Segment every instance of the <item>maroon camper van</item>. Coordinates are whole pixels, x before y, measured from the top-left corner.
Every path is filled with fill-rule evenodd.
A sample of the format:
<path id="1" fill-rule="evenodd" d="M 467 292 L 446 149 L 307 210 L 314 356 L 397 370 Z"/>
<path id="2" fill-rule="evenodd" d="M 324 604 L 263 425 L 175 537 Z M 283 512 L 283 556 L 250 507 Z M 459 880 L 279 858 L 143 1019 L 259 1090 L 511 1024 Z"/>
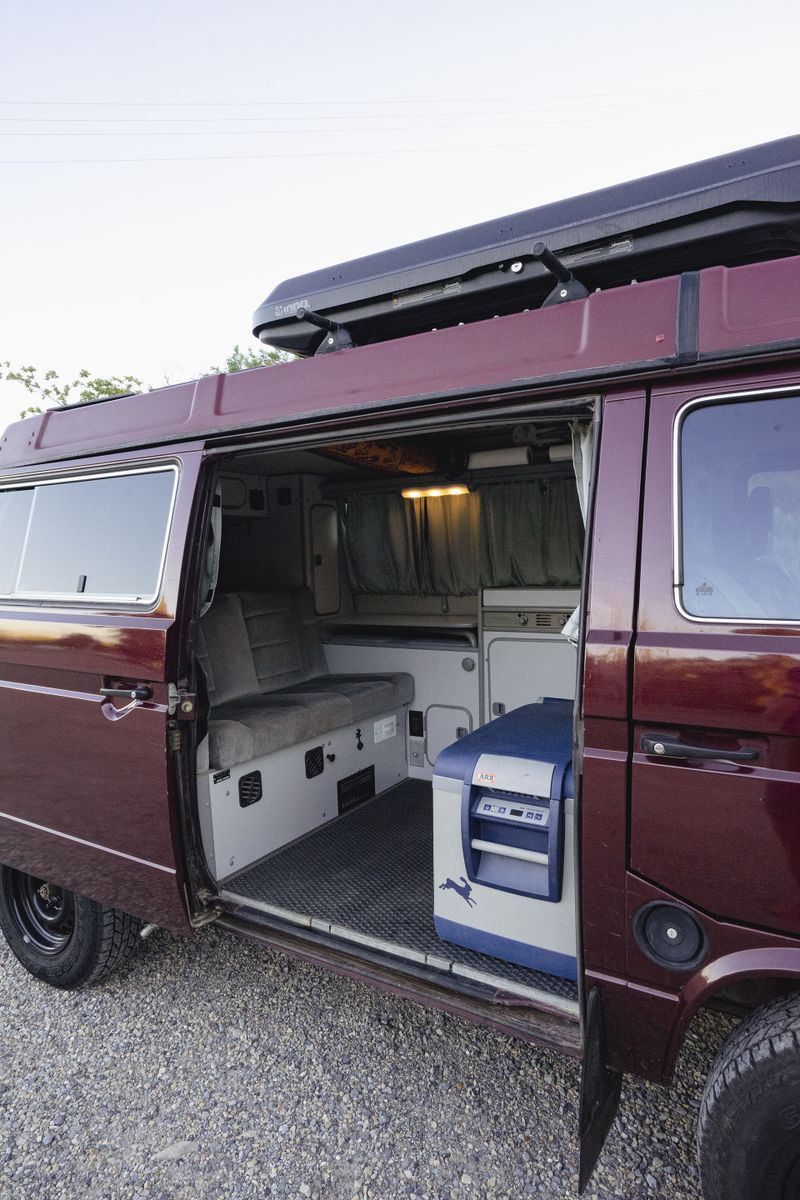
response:
<path id="1" fill-rule="evenodd" d="M 702 1005 L 723 1005 L 742 1019 L 709 1076 L 700 1118 L 700 1163 L 707 1200 L 798 1200 L 800 1177 L 800 138 L 791 138 L 442 236 L 281 283 L 254 315 L 255 334 L 301 361 L 43 413 L 12 425 L 0 440 L 0 724 L 4 746 L 0 803 L 0 925 L 15 955 L 35 977 L 66 989 L 99 980 L 156 925 L 188 935 L 209 921 L 331 970 L 583 1060 L 580 1181 L 585 1185 L 613 1120 L 624 1072 L 667 1083 L 689 1024 Z"/>

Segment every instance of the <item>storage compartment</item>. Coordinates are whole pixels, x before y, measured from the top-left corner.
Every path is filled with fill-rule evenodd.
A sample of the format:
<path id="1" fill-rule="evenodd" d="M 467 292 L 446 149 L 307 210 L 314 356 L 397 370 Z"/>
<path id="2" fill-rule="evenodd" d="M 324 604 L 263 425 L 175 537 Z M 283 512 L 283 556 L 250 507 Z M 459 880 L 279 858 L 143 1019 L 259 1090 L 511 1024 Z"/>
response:
<path id="1" fill-rule="evenodd" d="M 222 879 L 338 816 L 340 811 L 403 780 L 407 775 L 402 713 L 394 712 L 362 724 L 334 730 L 322 741 L 304 742 L 228 769 L 204 772 L 198 779 L 201 823 L 206 856 L 215 878 Z M 240 799 L 240 781 L 250 780 L 256 771 L 261 775 L 262 795 L 243 806 Z M 308 778 L 306 764 L 309 755 L 323 762 L 323 770 Z M 382 737 L 386 720 L 391 721 L 398 732 L 392 737 Z"/>

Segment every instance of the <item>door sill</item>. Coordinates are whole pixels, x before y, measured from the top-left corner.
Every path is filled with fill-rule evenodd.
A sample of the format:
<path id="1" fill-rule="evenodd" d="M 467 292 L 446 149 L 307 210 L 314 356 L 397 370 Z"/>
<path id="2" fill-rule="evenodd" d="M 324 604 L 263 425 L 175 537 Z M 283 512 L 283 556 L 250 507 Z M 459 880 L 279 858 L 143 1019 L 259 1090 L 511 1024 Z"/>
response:
<path id="1" fill-rule="evenodd" d="M 580 1007 L 576 999 L 523 983 L 503 975 L 502 962 L 497 959 L 497 970 L 481 969 L 451 960 L 447 954 L 447 943 L 442 942 L 442 952 L 438 954 L 424 953 L 408 947 L 230 891 L 224 890 L 218 894 L 226 910 L 244 916 L 249 913 L 275 922 L 276 928 L 291 927 L 298 932 L 305 931 L 315 936 L 315 945 L 322 939 L 327 943 L 357 953 L 359 948 L 395 961 L 397 967 L 414 967 L 416 975 L 421 971 L 440 987 L 458 989 L 461 983 L 478 985 L 490 993 L 494 1004 L 513 1006 L 515 1002 L 555 1015 L 572 1024 L 580 1024 Z M 555 984 L 560 986 L 563 982 L 553 977 Z"/>

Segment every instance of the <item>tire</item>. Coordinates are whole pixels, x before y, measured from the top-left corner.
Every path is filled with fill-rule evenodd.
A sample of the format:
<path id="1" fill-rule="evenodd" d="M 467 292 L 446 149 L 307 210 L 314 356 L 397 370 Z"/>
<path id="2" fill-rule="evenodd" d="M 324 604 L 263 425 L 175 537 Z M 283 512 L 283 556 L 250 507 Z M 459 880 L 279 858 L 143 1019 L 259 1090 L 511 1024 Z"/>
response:
<path id="1" fill-rule="evenodd" d="M 698 1130 L 700 1170 L 705 1200 L 800 1200 L 800 994 L 765 1004 L 736 1028 L 721 1052 L 707 1081 L 701 1104 Z"/>
<path id="2" fill-rule="evenodd" d="M 74 989 L 96 983 L 126 960 L 136 948 L 140 923 L 138 919 L 3 865 L 0 869 L 0 928 L 12 952 L 31 975 L 58 988 Z"/>

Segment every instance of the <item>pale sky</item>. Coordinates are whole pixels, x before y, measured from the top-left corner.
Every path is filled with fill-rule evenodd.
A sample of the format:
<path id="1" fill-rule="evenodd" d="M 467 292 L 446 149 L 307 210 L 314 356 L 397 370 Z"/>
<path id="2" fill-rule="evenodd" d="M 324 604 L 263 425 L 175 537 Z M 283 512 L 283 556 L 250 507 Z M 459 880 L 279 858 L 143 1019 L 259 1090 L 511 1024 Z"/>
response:
<path id="1" fill-rule="evenodd" d="M 798 132 L 795 76 L 800 17 L 797 4 L 778 0 L 646 4 L 624 0 L 548 4 L 526 0 L 340 0 L 334 3 L 258 0 L 149 0 L 111 4 L 106 0 L 0 0 L 0 359 L 71 375 L 86 366 L 95 374 L 134 374 L 151 386 L 193 377 L 251 341 L 251 313 L 278 282 L 292 275 L 459 226 Z M 13 386 L 0 383 L 0 427 L 15 418 L 28 399 Z"/>

